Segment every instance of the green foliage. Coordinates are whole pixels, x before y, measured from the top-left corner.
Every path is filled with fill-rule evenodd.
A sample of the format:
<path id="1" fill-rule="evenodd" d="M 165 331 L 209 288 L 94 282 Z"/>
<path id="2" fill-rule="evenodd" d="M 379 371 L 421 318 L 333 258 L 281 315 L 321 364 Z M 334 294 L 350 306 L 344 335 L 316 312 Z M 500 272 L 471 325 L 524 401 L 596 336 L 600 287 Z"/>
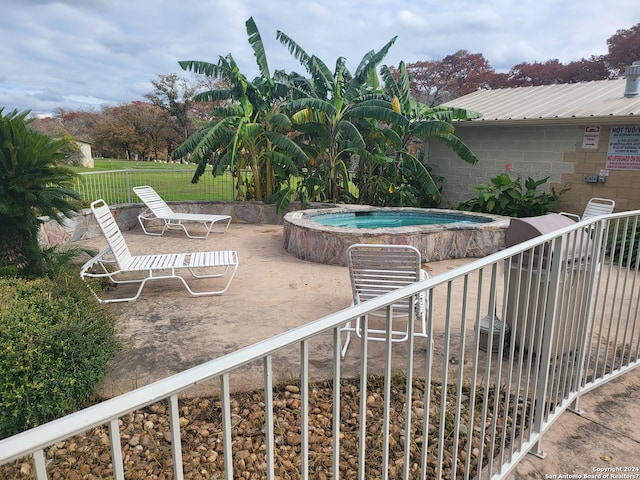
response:
<path id="1" fill-rule="evenodd" d="M 23 274 L 43 275 L 43 260 L 37 237 L 40 225 L 39 216 L 48 216 L 58 222 L 62 222 L 62 218 L 79 209 L 79 204 L 73 200 L 79 200 L 79 195 L 72 189 L 74 174 L 69 168 L 57 163 L 65 159 L 65 155 L 61 150 L 68 144 L 66 139 L 54 140 L 29 128 L 26 112 L 20 114 L 15 110 L 4 116 L 0 107 L 0 224 L 3 228 L 0 232 L 0 266 L 16 265 Z"/>
<path id="2" fill-rule="evenodd" d="M 17 278 L 0 278 L 0 438 L 13 435 L 77 410 L 89 399 L 98 383 L 104 376 L 107 364 L 118 349 L 113 319 L 107 311 L 90 298 L 75 271 L 62 269 L 54 279 L 44 278 L 29 280 Z"/>
<path id="3" fill-rule="evenodd" d="M 214 176 L 229 168 L 235 175 L 238 200 L 261 200 L 277 204 L 279 213 L 284 212 L 290 202 L 297 200 L 304 205 L 312 201 L 399 206 L 434 206 L 441 200 L 440 187 L 414 147 L 417 139 L 436 138 L 455 151 L 466 162 L 475 163 L 478 159 L 454 134 L 453 120 L 475 118 L 477 114 L 462 109 L 432 108 L 410 100 L 410 81 L 405 66 L 401 65 L 400 80 L 396 81 L 389 68 L 383 66 L 384 89 L 378 77 L 378 67 L 396 41 L 395 36 L 377 51 L 366 52 L 353 74 L 347 67 L 345 58 L 339 56 L 332 71 L 320 58 L 307 52 L 283 32 L 278 31 L 276 37 L 300 63 L 309 77 L 277 70 L 271 75 L 260 34 L 253 18 L 248 18 L 246 27 L 249 43 L 254 52 L 260 75 L 250 82 L 240 71 L 232 56 L 219 57 L 217 64 L 195 61 L 178 62 L 183 69 L 217 79 L 216 89 L 195 95 L 195 101 L 218 102 L 209 115 L 213 121 L 189 137 L 174 153 L 176 157 L 187 156 L 198 164 L 192 182 L 196 183 L 211 163 Z M 358 157 L 360 165 L 354 178 L 352 160 Z M 241 173 L 245 169 L 251 169 L 251 178 L 245 179 Z M 361 197 L 357 199 L 352 190 L 353 185 Z"/>
<path id="4" fill-rule="evenodd" d="M 613 263 L 623 266 L 629 266 L 634 269 L 639 259 L 638 254 L 640 242 L 640 226 L 638 226 L 637 221 L 633 221 L 630 225 L 628 222 L 621 222 L 617 226 L 617 231 L 609 232 L 611 239 L 608 244 L 610 247 L 607 253 L 611 256 Z"/>
<path id="5" fill-rule="evenodd" d="M 480 184 L 473 187 L 477 193 L 477 197 L 462 203 L 458 206 L 459 210 L 488 213 L 514 217 L 527 217 L 543 215 L 559 205 L 560 196 L 567 190 L 556 191 L 552 188 L 551 193 L 543 192 L 538 192 L 538 188 L 546 183 L 549 177 L 537 181 L 529 177 L 523 183 L 521 177 L 511 178 L 508 173 L 504 172 L 491 179 L 490 184 Z"/>

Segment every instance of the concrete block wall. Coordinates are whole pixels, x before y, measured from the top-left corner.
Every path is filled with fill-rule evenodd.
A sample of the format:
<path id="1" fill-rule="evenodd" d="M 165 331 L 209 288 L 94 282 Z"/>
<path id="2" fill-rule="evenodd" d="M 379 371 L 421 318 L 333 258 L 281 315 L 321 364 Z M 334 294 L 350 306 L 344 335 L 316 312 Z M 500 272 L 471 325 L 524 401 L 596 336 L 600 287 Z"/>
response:
<path id="1" fill-rule="evenodd" d="M 587 183 L 584 179 L 585 175 L 597 175 L 601 170 L 606 168 L 606 158 L 611 127 L 601 127 L 599 146 L 597 150 L 583 150 L 581 141 L 576 144 L 574 151 L 566 154 L 564 161 L 573 165 L 573 171 L 562 175 L 561 182 L 571 185 L 571 189 L 562 197 L 564 210 L 581 214 L 587 202 L 593 197 L 610 198 L 616 201 L 616 211 L 640 210 L 640 171 L 626 170 L 610 170 L 605 183 Z"/>
<path id="2" fill-rule="evenodd" d="M 583 176 L 599 173 L 601 169 L 605 169 L 610 127 L 602 125 L 598 150 L 586 150 L 581 147 L 585 125 L 476 126 L 472 127 L 461 124 L 456 126 L 456 134 L 479 158 L 477 165 L 469 165 L 438 141 L 429 142 L 427 155 L 429 163 L 434 166 L 433 173 L 444 177 L 442 207 L 454 208 L 460 203 L 476 196 L 473 185 L 489 182 L 491 178 L 505 171 L 505 165 L 509 163 L 511 176 L 531 177 L 536 180 L 550 177 L 546 185 L 547 190 L 569 188 L 562 196 L 559 210 L 581 214 L 590 198 L 596 197 L 613 198 L 616 202 L 616 211 L 640 209 L 640 171 L 610 170 L 606 183 L 586 183 Z"/>

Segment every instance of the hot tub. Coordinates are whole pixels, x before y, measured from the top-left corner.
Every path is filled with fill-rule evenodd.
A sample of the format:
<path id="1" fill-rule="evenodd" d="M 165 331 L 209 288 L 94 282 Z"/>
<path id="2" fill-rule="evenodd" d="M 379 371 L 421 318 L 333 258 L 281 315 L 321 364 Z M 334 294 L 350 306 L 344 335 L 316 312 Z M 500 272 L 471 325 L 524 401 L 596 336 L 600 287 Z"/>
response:
<path id="1" fill-rule="evenodd" d="M 480 258 L 504 248 L 506 231 L 510 221 L 509 217 L 453 210 L 398 207 L 344 206 L 335 208 L 307 209 L 286 214 L 283 221 L 283 236 L 284 248 L 298 258 L 324 264 L 344 265 L 344 252 L 350 244 L 360 243 L 413 245 L 421 252 L 423 262 L 436 261 L 455 258 Z M 381 220 L 376 224 L 376 217 Z"/>

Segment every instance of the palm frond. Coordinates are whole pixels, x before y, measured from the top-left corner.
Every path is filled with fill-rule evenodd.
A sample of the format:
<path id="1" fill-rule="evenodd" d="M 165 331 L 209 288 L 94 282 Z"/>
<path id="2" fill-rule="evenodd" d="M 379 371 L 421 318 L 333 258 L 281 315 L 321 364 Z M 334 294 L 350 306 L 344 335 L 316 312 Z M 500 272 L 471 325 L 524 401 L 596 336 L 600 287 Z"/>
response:
<path id="1" fill-rule="evenodd" d="M 385 89 L 385 93 L 390 97 L 396 97 L 401 98 L 401 93 L 400 88 L 390 69 L 387 65 L 382 65 L 380 69 L 380 74 L 382 78 Z"/>
<path id="2" fill-rule="evenodd" d="M 316 87 L 321 89 L 321 98 L 326 98 L 326 92 L 332 92 L 336 90 L 337 86 L 335 83 L 333 75 L 329 69 L 323 61 L 314 55 L 309 60 L 310 71 Z"/>
<path id="3" fill-rule="evenodd" d="M 338 113 L 335 107 L 330 102 L 316 98 L 312 98 L 308 97 L 294 100 L 289 103 L 288 108 L 292 111 L 296 112 L 305 109 L 309 109 L 324 113 L 329 116 L 334 116 Z"/>
<path id="4" fill-rule="evenodd" d="M 437 135 L 436 137 L 455 152 L 461 159 L 468 163 L 472 164 L 476 164 L 478 160 L 477 156 L 473 153 L 465 143 L 453 134 L 446 134 L 444 135 Z"/>
<path id="5" fill-rule="evenodd" d="M 391 108 L 391 104 L 387 102 L 388 107 L 376 105 L 365 105 L 357 104 L 348 110 L 348 118 L 370 118 L 390 124 L 401 126 L 405 126 L 409 123 L 406 117 L 397 113 Z"/>
<path id="6" fill-rule="evenodd" d="M 276 33 L 276 39 L 288 49 L 289 53 L 293 55 L 295 59 L 299 61 L 304 68 L 311 74 L 311 70 L 309 65 L 311 59 L 310 55 L 292 39 L 284 33 L 278 30 Z"/>
<path id="7" fill-rule="evenodd" d="M 398 84 L 399 93 L 399 97 L 402 107 L 403 113 L 408 114 L 411 112 L 411 81 L 404 61 L 401 61 L 399 65 L 399 80 Z"/>
<path id="8" fill-rule="evenodd" d="M 377 67 L 387 54 L 389 50 L 396 40 L 398 36 L 395 36 L 377 52 L 373 51 L 368 52 L 363 58 L 357 68 L 354 77 L 361 84 L 367 84 L 374 88 L 379 88 L 376 71 Z"/>
<path id="9" fill-rule="evenodd" d="M 209 125 L 190 136 L 173 152 L 174 158 L 183 158 L 188 154 L 192 154 L 193 161 L 197 162 L 204 158 L 208 158 L 211 154 L 222 145 L 227 143 L 230 136 L 229 130 L 229 126 L 231 122 L 231 117 L 226 117 L 219 121 Z"/>
<path id="10" fill-rule="evenodd" d="M 221 66 L 218 64 L 214 64 L 206 62 L 200 61 L 180 61 L 178 62 L 182 69 L 186 71 L 190 71 L 197 74 L 202 74 L 211 77 L 217 78 L 220 76 L 220 72 Z"/>
<path id="11" fill-rule="evenodd" d="M 455 129 L 450 123 L 438 120 L 432 120 L 424 120 L 411 122 L 410 127 L 410 133 L 415 136 L 424 139 L 433 136 L 439 136 L 453 134 Z"/>
<path id="12" fill-rule="evenodd" d="M 460 108 L 439 106 L 431 107 L 424 105 L 420 112 L 421 115 L 427 117 L 449 122 L 456 120 L 469 120 L 481 117 L 483 114 L 476 112 Z"/>
<path id="13" fill-rule="evenodd" d="M 264 47 L 259 31 L 252 16 L 246 22 L 246 29 L 249 37 L 248 40 L 254 52 L 261 75 L 264 77 L 268 84 L 272 84 L 272 79 L 269 70 Z"/>
<path id="14" fill-rule="evenodd" d="M 345 120 L 341 120 L 338 125 L 337 140 L 348 140 L 352 148 L 359 149 L 363 149 L 366 147 L 366 143 L 359 130 L 350 122 Z"/>
<path id="15" fill-rule="evenodd" d="M 228 100 L 233 98 L 233 92 L 228 89 L 219 89 L 217 90 L 211 90 L 200 93 L 194 96 L 194 101 L 203 102 L 211 102 Z"/>

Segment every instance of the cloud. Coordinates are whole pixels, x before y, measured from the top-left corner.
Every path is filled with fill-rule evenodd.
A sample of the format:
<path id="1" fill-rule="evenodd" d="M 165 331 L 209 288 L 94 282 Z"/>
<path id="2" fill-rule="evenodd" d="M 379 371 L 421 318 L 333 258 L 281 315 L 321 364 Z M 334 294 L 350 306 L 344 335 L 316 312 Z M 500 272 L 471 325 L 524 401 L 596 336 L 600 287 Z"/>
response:
<path id="1" fill-rule="evenodd" d="M 161 74 L 176 73 L 187 76 L 177 64 L 182 60 L 200 60 L 216 63 L 219 56 L 232 55 L 249 79 L 258 74 L 255 59 L 247 40 L 245 21 L 253 15 L 263 39 L 271 71 L 282 69 L 304 73 L 303 68 L 276 39 L 276 31 L 281 29 L 309 53 L 317 55 L 332 69 L 338 56 L 344 56 L 353 71 L 365 53 L 380 48 L 397 34 L 398 38 L 383 62 L 390 65 L 442 58 L 461 49 L 483 54 L 494 68 L 505 70 L 518 63 L 558 59 L 565 62 L 606 53 L 606 40 L 618 29 L 629 29 L 640 16 L 640 3 L 635 0 L 617 0 L 615 9 L 599 1 L 566 2 L 558 0 L 540 0 L 532 4 L 510 0 L 461 0 L 455 3 L 375 0 L 324 1 L 190 0 L 158 2 L 150 0 L 5 0 L 0 18 L 0 108 L 49 112 L 58 107 L 73 109 L 89 105 L 116 104 L 139 100 L 152 90 L 150 82 Z"/>
<path id="2" fill-rule="evenodd" d="M 419 29 L 425 27 L 427 24 L 425 20 L 421 16 L 417 15 L 411 11 L 402 9 L 397 16 L 398 21 L 401 26 L 405 26 L 414 29 Z"/>

